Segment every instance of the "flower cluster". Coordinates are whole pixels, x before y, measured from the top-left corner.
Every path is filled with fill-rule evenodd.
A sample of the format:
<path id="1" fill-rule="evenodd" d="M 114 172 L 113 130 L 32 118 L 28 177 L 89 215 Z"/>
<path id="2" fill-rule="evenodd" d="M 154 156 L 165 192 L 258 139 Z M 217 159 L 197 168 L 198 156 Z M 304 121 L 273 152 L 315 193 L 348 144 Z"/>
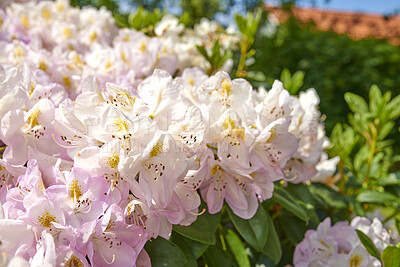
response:
<path id="1" fill-rule="evenodd" d="M 150 266 L 150 259 L 143 247 L 148 240 L 160 236 L 169 239 L 173 224 L 190 225 L 199 216 L 200 196 L 207 204 L 209 214 L 219 213 L 225 201 L 237 216 L 248 219 L 254 215 L 260 202 L 271 197 L 277 180 L 299 183 L 331 172 L 317 166 L 325 161 L 323 151 L 327 142 L 318 110 L 319 98 L 312 88 L 296 97 L 290 95 L 277 80 L 270 91 L 256 93 L 245 79 L 232 80 L 226 72 L 221 71 L 209 78 L 200 68 L 182 68 L 177 77 L 170 76 L 180 68 L 188 67 L 187 59 L 182 60 L 177 56 L 181 48 L 173 44 L 188 42 L 173 29 L 180 28 L 174 19 L 162 20 L 156 29 L 162 37 L 149 37 L 133 30 L 117 29 L 109 12 L 90 8 L 72 9 L 66 1 L 11 4 L 5 11 L 0 9 L 0 64 L 0 139 L 5 148 L 0 164 L 0 245 L 4 262 L 28 262 L 32 265 L 81 266 Z"/>
<path id="2" fill-rule="evenodd" d="M 352 220 L 350 225 L 346 222 L 339 222 L 332 226 L 329 216 L 318 226 L 317 230 L 308 230 L 303 241 L 297 246 L 294 255 L 293 262 L 295 267 L 310 266 L 372 266 L 381 266 L 379 260 L 371 256 L 367 251 L 359 239 L 355 230 L 360 230 L 369 237 L 377 248 L 381 253 L 387 246 L 391 244 L 391 238 L 388 232 L 382 225 L 379 219 L 375 217 L 372 222 L 364 217 L 356 217 Z"/>
<path id="3" fill-rule="evenodd" d="M 1 65 L 6 66 L 20 66 L 26 63 L 32 69 L 40 69 L 47 73 L 51 81 L 63 85 L 71 98 L 75 98 L 79 92 L 79 86 L 86 75 L 95 75 L 99 84 L 104 87 L 105 82 L 115 82 L 133 89 L 139 82 L 148 76 L 157 68 L 167 70 L 171 75 L 181 71 L 187 67 L 197 66 L 206 68 L 208 63 L 196 49 L 196 45 L 211 46 L 216 40 L 220 41 L 222 47 L 228 48 L 238 42 L 237 34 L 233 31 L 222 31 L 220 25 L 206 20 L 195 26 L 196 35 L 193 30 L 184 28 L 175 17 L 167 16 L 156 25 L 155 31 L 158 36 L 150 37 L 141 32 L 128 29 L 118 30 L 111 13 L 103 8 L 99 10 L 89 7 L 79 9 L 70 7 L 68 0 L 59 0 L 55 2 L 47 1 L 30 1 L 25 4 L 12 4 L 5 10 L 0 10 L 0 35 Z M 231 67 L 231 61 L 225 65 L 226 71 Z"/>

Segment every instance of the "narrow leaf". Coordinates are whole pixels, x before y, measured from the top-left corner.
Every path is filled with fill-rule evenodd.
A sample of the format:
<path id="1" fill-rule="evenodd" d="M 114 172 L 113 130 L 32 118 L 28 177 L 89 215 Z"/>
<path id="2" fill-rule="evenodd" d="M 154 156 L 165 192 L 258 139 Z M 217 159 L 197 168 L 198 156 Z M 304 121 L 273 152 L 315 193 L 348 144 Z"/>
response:
<path id="1" fill-rule="evenodd" d="M 239 267 L 250 267 L 250 262 L 247 253 L 246 254 L 246 249 L 240 238 L 235 234 L 235 232 L 230 229 L 226 229 L 225 233 L 224 234 L 225 240 L 235 258 L 236 262 L 237 262 Z"/>
<path id="2" fill-rule="evenodd" d="M 361 242 L 369 253 L 372 256 L 376 258 L 380 261 L 381 261 L 380 253 L 370 238 L 361 231 L 360 230 L 356 230 L 358 236 Z"/>
<path id="3" fill-rule="evenodd" d="M 370 203 L 374 203 L 383 204 L 388 202 L 392 202 L 397 203 L 399 200 L 399 198 L 392 194 L 391 193 L 374 191 L 364 191 L 357 196 L 357 201 L 361 202 Z"/>
<path id="4" fill-rule="evenodd" d="M 281 246 L 278 235 L 275 229 L 274 224 L 271 217 L 267 214 L 268 234 L 267 241 L 263 249 L 262 248 L 262 253 L 269 257 L 275 264 L 278 264 L 282 256 L 282 251 Z"/>
<path id="5" fill-rule="evenodd" d="M 298 204 L 296 200 L 285 190 L 283 188 L 275 187 L 275 190 L 273 196 L 273 200 L 275 201 L 283 207 L 294 214 L 301 219 L 306 222 L 308 222 L 309 218 L 306 212 L 300 204 Z"/>

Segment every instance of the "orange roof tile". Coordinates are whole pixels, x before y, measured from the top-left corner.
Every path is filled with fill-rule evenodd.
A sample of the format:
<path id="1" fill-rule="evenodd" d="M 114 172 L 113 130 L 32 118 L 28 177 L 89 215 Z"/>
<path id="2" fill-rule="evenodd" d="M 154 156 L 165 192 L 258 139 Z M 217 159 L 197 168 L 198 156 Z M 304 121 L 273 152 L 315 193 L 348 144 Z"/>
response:
<path id="1" fill-rule="evenodd" d="M 400 45 L 400 16 L 385 17 L 378 14 L 337 11 L 331 10 L 324 10 L 313 8 L 303 8 L 295 7 L 292 8 L 293 16 L 302 23 L 314 23 L 317 29 L 323 31 L 333 31 L 339 34 L 346 34 L 356 40 L 367 38 L 387 38 L 389 42 L 395 45 Z M 280 7 L 265 5 L 264 9 L 268 11 L 282 23 L 287 20 L 290 15 L 290 13 L 281 9 Z"/>

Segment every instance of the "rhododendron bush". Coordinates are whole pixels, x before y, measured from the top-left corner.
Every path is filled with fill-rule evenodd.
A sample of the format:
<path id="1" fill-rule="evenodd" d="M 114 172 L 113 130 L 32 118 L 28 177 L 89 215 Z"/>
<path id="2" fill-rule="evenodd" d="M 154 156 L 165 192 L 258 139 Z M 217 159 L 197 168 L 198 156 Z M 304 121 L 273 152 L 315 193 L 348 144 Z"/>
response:
<path id="1" fill-rule="evenodd" d="M 230 78 L 234 66 L 231 51 L 239 47 L 247 53 L 254 39 L 243 49 L 244 27 L 225 29 L 213 21 L 203 20 L 192 29 L 184 27 L 175 16 L 166 15 L 155 26 L 153 36 L 133 29 L 117 27 L 111 13 L 104 9 L 74 8 L 65 0 L 43 1 L 3 2 L 0 12 L 0 135 L 2 156 L 0 160 L 0 241 L 1 263 L 6 266 L 221 266 L 236 265 L 241 266 L 278 264 L 285 257 L 292 258 L 295 243 L 293 262 L 295 266 L 373 266 L 380 266 L 387 247 L 394 251 L 396 238 L 394 228 L 387 231 L 378 219 L 354 218 L 351 224 L 339 222 L 332 226 L 325 207 L 321 203 L 331 196 L 337 203 L 334 173 L 340 157 L 329 158 L 325 150 L 331 145 L 325 133 L 318 106 L 320 101 L 315 89 L 309 89 L 296 96 L 289 93 L 282 82 L 275 81 L 271 89 L 255 88 L 244 78 Z M 245 66 L 240 62 L 236 77 L 246 77 Z M 314 229 L 318 228 L 299 234 L 292 224 Z M 287 236 L 293 245 L 285 244 Z"/>

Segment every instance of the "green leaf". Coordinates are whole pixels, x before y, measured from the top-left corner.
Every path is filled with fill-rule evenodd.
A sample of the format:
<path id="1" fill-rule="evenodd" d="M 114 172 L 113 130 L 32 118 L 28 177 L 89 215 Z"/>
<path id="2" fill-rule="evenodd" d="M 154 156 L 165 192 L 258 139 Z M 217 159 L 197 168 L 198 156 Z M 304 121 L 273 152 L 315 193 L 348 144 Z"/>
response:
<path id="1" fill-rule="evenodd" d="M 297 203 L 297 202 L 287 191 L 282 188 L 278 187 L 275 187 L 275 190 L 272 198 L 275 201 L 283 207 L 294 214 L 301 219 L 307 223 L 308 223 L 309 218 L 306 211 L 304 209 L 301 205 Z"/>
<path id="2" fill-rule="evenodd" d="M 271 217 L 267 214 L 268 234 L 267 241 L 265 245 L 262 250 L 262 253 L 269 257 L 276 264 L 278 264 L 282 256 L 282 251 L 281 246 L 278 235 L 275 229 L 274 224 Z"/>
<path id="3" fill-rule="evenodd" d="M 196 45 L 196 47 L 199 53 L 208 61 L 210 61 L 209 56 L 206 50 L 203 46 Z"/>
<path id="4" fill-rule="evenodd" d="M 344 97 L 348 105 L 352 112 L 356 113 L 363 114 L 368 112 L 368 106 L 365 100 L 361 97 L 355 94 L 348 92 L 346 93 L 345 93 Z"/>
<path id="5" fill-rule="evenodd" d="M 264 73 L 260 71 L 249 71 L 248 73 L 247 71 L 246 79 L 250 79 L 255 81 L 264 82 L 266 81 L 266 77 Z"/>
<path id="6" fill-rule="evenodd" d="M 186 259 L 185 255 L 180 248 L 171 242 L 159 236 L 155 239 L 147 242 L 145 246 L 145 251 L 149 254 L 151 261 L 152 267 L 172 267 L 185 266 L 186 263 Z"/>
<path id="7" fill-rule="evenodd" d="M 400 95 L 399 95 L 394 98 L 388 103 L 386 108 L 389 113 L 389 114 L 388 118 L 392 120 L 395 119 L 397 119 L 400 115 Z"/>
<path id="8" fill-rule="evenodd" d="M 388 267 L 396 266 L 400 266 L 400 248 L 399 248 L 395 246 L 389 246 L 385 248 L 382 254 L 382 256 L 383 266 Z"/>
<path id="9" fill-rule="evenodd" d="M 391 132 L 395 125 L 395 122 L 393 121 L 388 121 L 383 125 L 379 131 L 378 140 L 382 140 L 387 137 L 390 132 Z"/>
<path id="10" fill-rule="evenodd" d="M 317 201 L 326 207 L 334 207 L 340 209 L 346 209 L 348 205 L 348 204 L 346 200 L 343 195 L 342 195 L 338 192 L 330 188 L 325 185 L 317 183 L 313 183 L 309 188 L 315 199 Z"/>
<path id="11" fill-rule="evenodd" d="M 225 229 L 224 233 L 224 237 L 227 244 L 232 252 L 239 267 L 250 267 L 250 262 L 248 256 L 246 252 L 246 249 L 240 238 L 235 234 L 235 232 L 230 229 Z"/>
<path id="12" fill-rule="evenodd" d="M 369 253 L 372 256 L 376 258 L 380 261 L 381 261 L 380 254 L 379 250 L 376 247 L 370 238 L 361 231 L 356 229 L 357 234 L 361 242 Z"/>
<path id="13" fill-rule="evenodd" d="M 372 112 L 376 112 L 378 108 L 378 104 L 380 103 L 382 96 L 381 92 L 378 86 L 376 85 L 372 85 L 369 92 L 369 105 Z"/>
<path id="14" fill-rule="evenodd" d="M 302 71 L 298 71 L 294 73 L 292 77 L 292 86 L 290 89 L 290 94 L 294 95 L 298 93 L 303 84 L 305 73 Z"/>
<path id="15" fill-rule="evenodd" d="M 296 246 L 299 242 L 303 240 L 305 232 L 306 232 L 307 228 L 304 222 L 285 210 L 281 210 L 278 218 L 279 222 L 279 225 L 291 242 Z"/>
<path id="16" fill-rule="evenodd" d="M 205 251 L 206 251 L 209 246 L 210 245 L 199 242 L 193 240 L 185 237 L 185 242 L 192 251 L 192 252 L 197 260 L 200 256 L 202 256 Z"/>
<path id="17" fill-rule="evenodd" d="M 170 240 L 180 248 L 186 257 L 187 263 L 183 266 L 188 267 L 197 267 L 197 259 L 193 253 L 191 249 L 186 242 L 187 238 L 184 237 L 173 231 L 171 236 Z"/>
<path id="18" fill-rule="evenodd" d="M 262 205 L 260 205 L 255 215 L 250 219 L 246 220 L 239 217 L 235 215 L 228 206 L 228 213 L 235 227 L 243 238 L 245 239 L 247 243 L 251 245 L 256 251 L 261 251 L 265 244 L 267 239 L 267 230 L 268 232 L 266 217 L 267 215 Z"/>
<path id="19" fill-rule="evenodd" d="M 215 237 L 215 233 L 219 223 L 221 216 L 221 212 L 213 215 L 209 214 L 207 211 L 203 214 L 198 216 L 196 221 L 189 226 L 174 225 L 173 229 L 180 234 L 184 236 L 193 240 L 207 244 L 215 244 L 216 240 Z"/>
<path id="20" fill-rule="evenodd" d="M 282 70 L 280 78 L 281 82 L 283 83 L 285 88 L 287 89 L 288 86 L 291 82 L 291 74 L 289 69 L 286 68 Z"/>
<path id="21" fill-rule="evenodd" d="M 243 17 L 243 16 L 238 13 L 236 13 L 235 16 L 235 21 L 238 27 L 239 31 L 243 34 L 245 33 L 246 29 L 246 23 Z"/>
<path id="22" fill-rule="evenodd" d="M 364 191 L 357 196 L 357 201 L 362 202 L 369 203 L 373 203 L 384 204 L 389 202 L 393 203 L 397 203 L 399 202 L 399 198 L 391 193 L 374 191 Z"/>
<path id="23" fill-rule="evenodd" d="M 218 267 L 225 266 L 227 267 L 234 266 L 233 262 L 229 254 L 218 245 L 213 245 L 215 246 L 210 246 L 206 251 L 204 255 L 206 263 L 207 263 L 208 267 Z"/>
<path id="24" fill-rule="evenodd" d="M 378 181 L 378 185 L 384 186 L 393 185 L 400 185 L 400 172 L 395 172 L 397 173 L 391 173 L 385 176 L 379 178 Z"/>

